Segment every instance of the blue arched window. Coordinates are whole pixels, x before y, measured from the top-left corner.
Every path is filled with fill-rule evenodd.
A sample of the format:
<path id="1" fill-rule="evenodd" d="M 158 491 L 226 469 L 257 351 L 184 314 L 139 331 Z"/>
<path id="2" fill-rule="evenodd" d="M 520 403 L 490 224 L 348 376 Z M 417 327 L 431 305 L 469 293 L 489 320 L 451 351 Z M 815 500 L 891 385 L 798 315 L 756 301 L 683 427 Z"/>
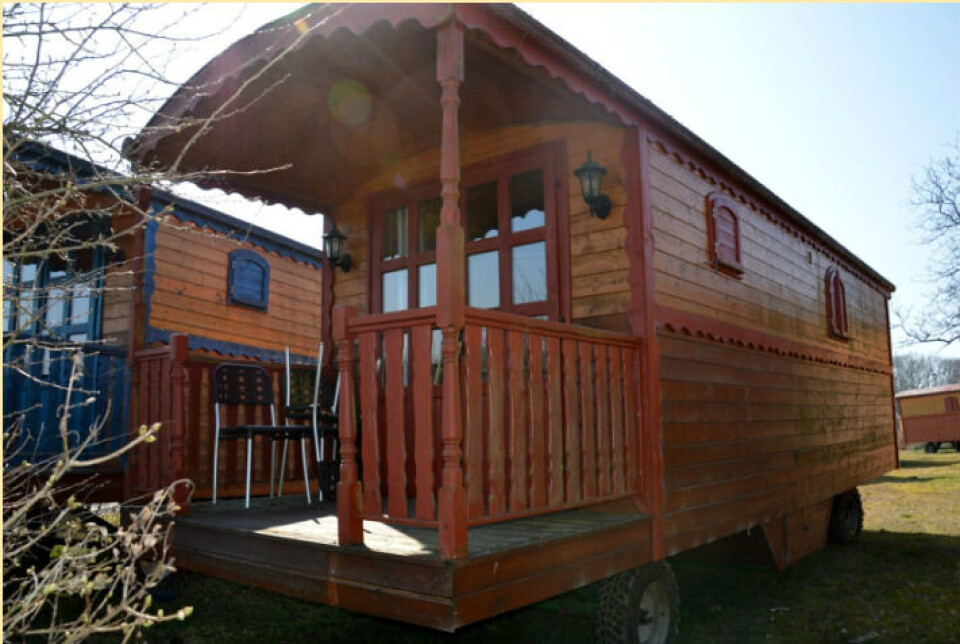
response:
<path id="1" fill-rule="evenodd" d="M 270 266 L 267 261 L 256 253 L 245 249 L 240 249 L 231 252 L 229 256 L 228 291 L 228 303 L 246 306 L 266 311 L 268 306 Z"/>

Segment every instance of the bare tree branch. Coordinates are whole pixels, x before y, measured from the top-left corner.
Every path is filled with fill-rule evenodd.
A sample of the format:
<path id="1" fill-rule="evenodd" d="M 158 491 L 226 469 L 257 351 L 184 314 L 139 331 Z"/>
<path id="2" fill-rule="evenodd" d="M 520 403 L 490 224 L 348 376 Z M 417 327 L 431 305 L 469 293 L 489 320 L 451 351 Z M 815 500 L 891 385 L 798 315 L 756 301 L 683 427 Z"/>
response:
<path id="1" fill-rule="evenodd" d="M 920 178 L 913 177 L 911 203 L 918 211 L 917 226 L 921 240 L 928 252 L 926 304 L 920 311 L 896 310 L 896 324 L 904 333 L 910 342 L 918 344 L 927 343 L 950 345 L 960 341 L 960 139 L 944 155 L 927 166 Z"/>

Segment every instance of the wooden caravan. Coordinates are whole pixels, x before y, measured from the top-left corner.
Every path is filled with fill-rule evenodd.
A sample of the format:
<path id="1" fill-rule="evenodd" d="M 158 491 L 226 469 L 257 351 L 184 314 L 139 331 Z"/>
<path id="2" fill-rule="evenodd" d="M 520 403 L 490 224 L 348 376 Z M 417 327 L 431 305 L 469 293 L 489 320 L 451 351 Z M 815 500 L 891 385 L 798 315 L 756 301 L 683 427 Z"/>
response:
<path id="1" fill-rule="evenodd" d="M 163 404 L 182 398 L 193 424 L 189 436 L 183 436 L 184 425 L 172 423 L 161 431 L 158 444 L 130 456 L 125 473 L 118 462 L 97 471 L 96 499 L 114 500 L 156 490 L 160 485 L 185 476 L 195 481 L 197 496 L 209 495 L 210 420 L 209 373 L 223 359 L 268 361 L 277 379 L 282 372 L 285 345 L 302 361 L 315 360 L 319 336 L 321 255 L 319 251 L 218 211 L 161 191 L 127 186 L 125 178 L 39 143 L 21 142 L 12 154 L 17 163 L 51 182 L 61 175 L 82 182 L 97 177 L 118 181 L 112 189 L 92 193 L 87 203 L 92 215 L 74 230 L 79 240 L 113 239 L 115 251 L 105 243 L 38 260 L 5 261 L 5 347 L 4 402 L 7 424 L 23 416 L 25 431 L 19 449 L 23 457 L 34 461 L 60 453 L 60 436 L 57 430 L 75 349 L 83 350 L 82 379 L 75 387 L 70 433 L 73 446 L 81 444 L 97 421 L 106 420 L 96 443 L 84 450 L 87 458 L 121 448 L 131 425 L 135 431 L 141 422 L 171 422 L 171 415 L 161 412 Z M 226 470 L 229 496 L 242 489 L 242 473 Z M 183 445 L 187 451 L 182 469 L 173 468 L 173 447 Z M 258 487 L 267 485 L 264 465 L 257 463 Z M 154 216 L 147 221 L 129 204 L 132 200 Z M 97 392 L 95 405 L 77 404 L 91 392 Z M 181 369 L 180 384 L 174 387 L 174 365 Z M 121 190 L 140 195 L 122 198 Z"/>
<path id="2" fill-rule="evenodd" d="M 942 386 L 901 392 L 895 395 L 902 445 L 924 444 L 926 453 L 936 453 L 943 443 L 948 443 L 960 452 L 960 394 L 960 383 Z"/>
<path id="3" fill-rule="evenodd" d="M 512 5 L 430 5 L 309 6 L 233 44 L 171 98 L 137 140 L 135 156 L 143 164 L 183 163 L 182 169 L 229 168 L 221 187 L 319 212 L 352 260 L 324 272 L 322 333 L 343 384 L 339 419 L 342 461 L 337 506 L 295 511 L 265 506 L 247 513 L 195 504 L 176 527 L 175 546 L 180 565 L 333 604 L 448 630 L 610 576 L 750 528 L 762 527 L 779 566 L 788 564 L 823 544 L 835 498 L 897 466 L 887 305 L 894 286 L 704 141 Z M 234 116 L 210 122 L 203 133 L 153 129 L 175 119 L 212 117 L 223 105 L 245 105 Z"/>

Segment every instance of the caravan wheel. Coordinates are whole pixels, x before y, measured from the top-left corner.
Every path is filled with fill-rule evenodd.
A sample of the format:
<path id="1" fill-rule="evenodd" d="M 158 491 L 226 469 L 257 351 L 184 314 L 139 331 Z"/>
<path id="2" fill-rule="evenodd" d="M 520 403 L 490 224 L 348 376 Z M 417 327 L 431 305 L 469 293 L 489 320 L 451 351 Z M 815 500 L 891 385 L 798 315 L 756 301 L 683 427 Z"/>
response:
<path id="1" fill-rule="evenodd" d="M 602 582 L 596 610 L 596 642 L 610 643 L 665 644 L 675 641 L 678 632 L 679 618 L 679 595 L 675 577 L 666 562 L 660 561 L 616 575 Z"/>
<path id="2" fill-rule="evenodd" d="M 854 488 L 834 497 L 829 527 L 829 540 L 835 544 L 844 545 L 852 543 L 858 539 L 861 533 L 863 524 L 863 508 L 858 489 Z"/>

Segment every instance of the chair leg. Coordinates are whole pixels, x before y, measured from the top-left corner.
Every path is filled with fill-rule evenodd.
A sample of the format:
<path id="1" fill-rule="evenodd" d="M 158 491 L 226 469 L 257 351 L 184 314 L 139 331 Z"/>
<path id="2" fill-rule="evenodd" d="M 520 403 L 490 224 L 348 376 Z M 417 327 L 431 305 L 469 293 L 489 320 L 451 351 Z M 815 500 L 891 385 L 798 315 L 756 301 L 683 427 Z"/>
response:
<path id="1" fill-rule="evenodd" d="M 308 504 L 312 502 L 308 475 L 308 471 L 306 449 L 306 438 L 304 437 L 300 439 L 301 451 L 301 455 L 305 486 L 306 495 Z"/>
<path id="2" fill-rule="evenodd" d="M 273 498 L 274 496 L 274 488 L 275 474 L 276 458 L 275 454 L 276 450 L 276 445 L 275 441 L 271 440 L 271 459 L 270 480 L 270 484 L 269 488 L 270 492 L 270 497 Z"/>
<path id="3" fill-rule="evenodd" d="M 218 462 L 219 442 L 218 435 L 215 439 L 215 444 L 213 454 L 213 479 L 212 502 L 215 506 L 217 502 L 218 467 Z"/>
<path id="4" fill-rule="evenodd" d="M 251 478 L 252 452 L 252 436 L 248 436 L 246 443 L 246 480 L 245 503 L 245 508 L 249 509 L 250 505 Z"/>
<path id="5" fill-rule="evenodd" d="M 314 433 L 316 446 L 315 450 L 316 458 L 316 467 L 318 479 L 318 496 L 320 501 L 328 500 L 324 488 L 323 463 L 325 447 L 325 440 L 321 435 L 319 438 L 315 428 Z"/>
<path id="6" fill-rule="evenodd" d="M 281 465 L 278 478 L 278 497 L 282 497 L 286 470 L 286 463 L 289 449 L 288 444 L 289 440 L 284 438 L 281 460 Z"/>
<path id="7" fill-rule="evenodd" d="M 287 476 L 287 454 L 290 450 L 290 445 L 289 447 L 290 440 L 284 437 L 283 442 L 283 454 L 280 458 L 280 472 L 279 481 L 277 484 L 277 496 L 283 496 L 283 481 Z"/>

